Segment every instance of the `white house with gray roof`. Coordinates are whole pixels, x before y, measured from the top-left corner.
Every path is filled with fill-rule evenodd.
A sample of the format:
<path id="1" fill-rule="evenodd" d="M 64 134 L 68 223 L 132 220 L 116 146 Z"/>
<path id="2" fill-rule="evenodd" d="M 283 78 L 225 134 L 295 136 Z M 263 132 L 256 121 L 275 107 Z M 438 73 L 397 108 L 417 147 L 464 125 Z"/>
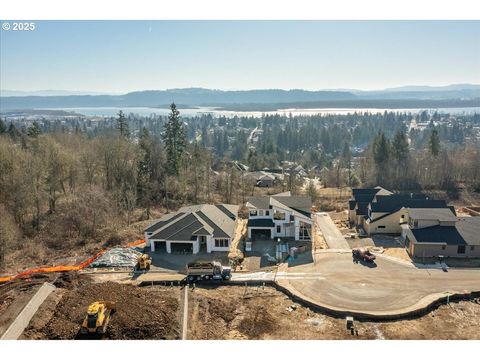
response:
<path id="1" fill-rule="evenodd" d="M 232 239 L 234 235 L 239 206 L 226 204 L 214 205 L 204 204 L 192 206 L 183 207 L 176 212 L 165 215 L 146 228 L 144 230 L 146 245 L 151 247 L 151 251 L 171 253 L 189 253 L 196 254 L 200 252 L 229 251 Z"/>
<path id="2" fill-rule="evenodd" d="M 291 238 L 295 240 L 311 240 L 311 229 L 312 225 L 311 212 L 311 199 L 306 196 L 292 196 L 290 192 L 286 192 L 271 196 L 260 196 L 250 197 L 245 205 L 249 209 L 248 232 L 249 239 L 262 238 Z"/>

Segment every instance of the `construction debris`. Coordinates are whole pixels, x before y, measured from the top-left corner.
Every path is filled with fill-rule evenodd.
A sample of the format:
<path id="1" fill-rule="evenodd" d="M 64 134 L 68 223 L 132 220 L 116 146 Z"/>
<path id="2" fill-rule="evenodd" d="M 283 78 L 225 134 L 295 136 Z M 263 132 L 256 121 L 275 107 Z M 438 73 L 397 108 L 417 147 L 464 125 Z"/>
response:
<path id="1" fill-rule="evenodd" d="M 114 248 L 107 251 L 99 257 L 88 266 L 90 268 L 95 268 L 118 267 L 127 267 L 131 268 L 136 267 L 139 257 L 143 254 L 131 248 Z"/>

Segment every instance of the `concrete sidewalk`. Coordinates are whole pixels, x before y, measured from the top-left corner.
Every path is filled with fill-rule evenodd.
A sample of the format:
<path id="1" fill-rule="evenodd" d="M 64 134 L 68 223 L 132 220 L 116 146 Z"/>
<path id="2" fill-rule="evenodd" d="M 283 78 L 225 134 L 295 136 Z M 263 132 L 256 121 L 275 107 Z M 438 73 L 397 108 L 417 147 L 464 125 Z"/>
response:
<path id="1" fill-rule="evenodd" d="M 50 294 L 56 287 L 49 283 L 44 283 L 35 294 L 16 318 L 5 332 L 0 339 L 3 340 L 16 340 L 21 335 L 40 306 Z"/>
<path id="2" fill-rule="evenodd" d="M 341 249 L 350 250 L 350 246 L 343 236 L 340 231 L 334 223 L 329 214 L 324 212 L 318 212 L 313 214 L 313 218 L 316 225 L 322 233 L 325 240 L 327 244 L 330 249 Z"/>

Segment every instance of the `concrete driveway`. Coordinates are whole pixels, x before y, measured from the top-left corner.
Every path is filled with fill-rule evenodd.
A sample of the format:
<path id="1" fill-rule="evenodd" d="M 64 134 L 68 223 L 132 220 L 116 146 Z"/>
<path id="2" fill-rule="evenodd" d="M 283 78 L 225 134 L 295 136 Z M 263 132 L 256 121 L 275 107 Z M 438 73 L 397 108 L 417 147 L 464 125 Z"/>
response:
<path id="1" fill-rule="evenodd" d="M 447 272 L 437 269 L 420 269 L 384 258 L 377 258 L 375 266 L 353 263 L 351 253 L 344 253 L 327 252 L 317 255 L 316 264 L 301 265 L 287 271 L 297 274 L 315 274 L 315 276 L 303 276 L 281 277 L 278 282 L 293 293 L 309 301 L 335 310 L 374 314 L 379 315 L 400 313 L 429 304 L 438 297 L 447 293 L 480 291 L 480 269 L 451 269 Z"/>
<path id="2" fill-rule="evenodd" d="M 313 218 L 318 228 L 322 233 L 325 240 L 327 244 L 330 249 L 350 249 L 349 245 L 333 221 L 328 213 L 324 212 L 318 212 L 313 214 Z"/>

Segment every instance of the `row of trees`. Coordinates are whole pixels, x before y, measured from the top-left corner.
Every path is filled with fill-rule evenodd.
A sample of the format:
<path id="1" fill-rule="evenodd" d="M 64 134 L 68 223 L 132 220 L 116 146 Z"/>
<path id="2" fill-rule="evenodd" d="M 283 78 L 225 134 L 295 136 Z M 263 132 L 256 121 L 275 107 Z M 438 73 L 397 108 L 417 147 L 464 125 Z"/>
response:
<path id="1" fill-rule="evenodd" d="M 365 155 L 358 164 L 357 171 L 362 183 L 366 185 L 379 185 L 396 190 L 433 189 L 445 190 L 456 195 L 461 185 L 476 191 L 480 190 L 480 146 L 473 144 L 460 148 L 449 148 L 441 145 L 439 133 L 435 128 L 429 134 L 425 148 L 417 150 L 411 148 L 407 135 L 401 131 L 397 132 L 391 140 L 382 132 L 378 132 L 368 148 Z"/>

